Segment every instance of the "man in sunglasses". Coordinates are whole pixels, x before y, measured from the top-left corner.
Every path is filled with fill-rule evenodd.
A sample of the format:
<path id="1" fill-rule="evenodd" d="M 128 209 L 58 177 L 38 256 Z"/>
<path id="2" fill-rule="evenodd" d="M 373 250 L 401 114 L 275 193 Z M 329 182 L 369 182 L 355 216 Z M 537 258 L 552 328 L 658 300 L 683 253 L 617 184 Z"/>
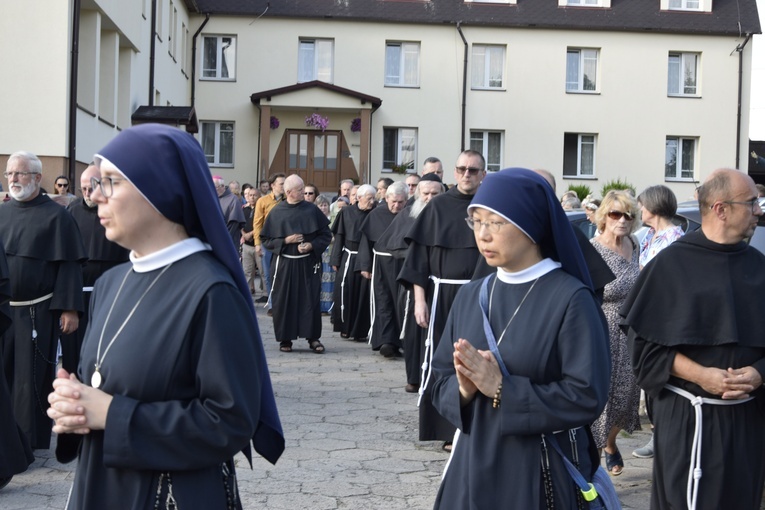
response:
<path id="1" fill-rule="evenodd" d="M 450 443 L 456 429 L 433 408 L 427 388 L 432 354 L 438 343 L 454 298 L 461 285 L 470 281 L 480 255 L 476 246 L 474 234 L 463 219 L 467 216 L 467 208 L 486 174 L 484 157 L 481 153 L 467 149 L 458 156 L 453 175 L 457 184 L 447 192 L 432 199 L 424 209 L 413 225 L 407 237 L 410 247 L 399 276 L 399 282 L 413 290 L 415 301 L 415 320 L 424 332 L 421 341 L 425 343 L 423 373 L 420 391 L 420 440 L 439 440 Z"/>
<path id="2" fill-rule="evenodd" d="M 49 449 L 52 423 L 46 414 L 47 398 L 54 378 L 58 337 L 78 330 L 79 316 L 84 310 L 82 265 L 87 257 L 79 231 L 71 215 L 48 196 L 40 193 L 40 185 L 42 178 L 42 164 L 35 155 L 27 152 L 16 152 L 9 157 L 4 175 L 8 183 L 11 200 L 0 205 L 0 239 L 6 250 L 10 273 L 12 325 L 2 338 L 2 355 L 17 423 L 33 449 Z"/>
<path id="3" fill-rule="evenodd" d="M 652 399 L 655 453 L 651 501 L 651 508 L 760 508 L 765 478 L 765 447 L 762 378 L 765 373 L 765 318 L 758 298 L 765 287 L 765 256 L 743 240 L 753 234 L 762 210 L 757 202 L 757 190 L 751 178 L 738 170 L 717 169 L 698 188 L 701 228 L 680 238 L 658 254 L 641 272 L 621 311 L 623 328 L 627 331 L 633 369 L 638 383 Z"/>

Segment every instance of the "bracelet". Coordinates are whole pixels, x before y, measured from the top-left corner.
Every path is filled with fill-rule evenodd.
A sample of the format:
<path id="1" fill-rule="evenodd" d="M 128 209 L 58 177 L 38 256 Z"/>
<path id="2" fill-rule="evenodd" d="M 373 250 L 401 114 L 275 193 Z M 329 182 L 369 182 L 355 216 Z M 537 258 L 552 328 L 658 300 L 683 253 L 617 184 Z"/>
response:
<path id="1" fill-rule="evenodd" d="M 500 408 L 501 404 L 501 398 L 502 382 L 500 382 L 494 395 L 493 400 L 493 408 L 496 409 Z"/>

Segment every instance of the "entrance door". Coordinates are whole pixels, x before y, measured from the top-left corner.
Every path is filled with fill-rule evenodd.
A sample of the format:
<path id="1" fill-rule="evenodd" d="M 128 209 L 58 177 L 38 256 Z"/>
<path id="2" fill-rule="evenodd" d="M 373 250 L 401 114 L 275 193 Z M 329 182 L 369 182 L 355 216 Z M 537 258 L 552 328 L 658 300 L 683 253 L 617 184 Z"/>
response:
<path id="1" fill-rule="evenodd" d="M 306 184 L 311 183 L 326 191 L 335 189 L 339 180 L 339 169 L 340 137 L 339 132 L 324 132 L 309 130 L 303 131 L 289 130 L 287 134 L 288 138 L 287 149 L 287 165 L 286 171 L 288 175 L 294 173 L 299 175 Z"/>

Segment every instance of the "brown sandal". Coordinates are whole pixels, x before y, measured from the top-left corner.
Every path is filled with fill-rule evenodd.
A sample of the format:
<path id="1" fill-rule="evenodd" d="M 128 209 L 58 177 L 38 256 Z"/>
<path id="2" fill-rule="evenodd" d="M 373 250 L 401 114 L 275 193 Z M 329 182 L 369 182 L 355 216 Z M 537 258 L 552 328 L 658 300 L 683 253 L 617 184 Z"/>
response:
<path id="1" fill-rule="evenodd" d="M 309 340 L 309 346 L 313 352 L 318 353 L 324 353 L 325 349 L 322 343 L 317 339 L 315 340 Z"/>
<path id="2" fill-rule="evenodd" d="M 280 344 L 280 351 L 288 353 L 288 352 L 292 352 L 292 342 L 290 341 L 281 341 Z"/>

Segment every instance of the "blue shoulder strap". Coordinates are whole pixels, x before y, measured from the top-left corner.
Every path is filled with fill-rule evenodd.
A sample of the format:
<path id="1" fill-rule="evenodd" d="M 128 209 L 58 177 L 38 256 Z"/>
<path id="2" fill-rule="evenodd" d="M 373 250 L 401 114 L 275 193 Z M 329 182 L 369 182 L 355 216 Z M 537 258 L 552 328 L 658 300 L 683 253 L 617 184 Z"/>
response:
<path id="1" fill-rule="evenodd" d="M 488 318 L 488 283 L 492 276 L 497 277 L 495 275 L 490 275 L 484 278 L 479 295 L 479 303 L 482 313 L 484 330 L 488 345 L 495 358 L 504 377 L 510 377 L 509 372 L 505 365 L 499 352 L 497 343 Z"/>

